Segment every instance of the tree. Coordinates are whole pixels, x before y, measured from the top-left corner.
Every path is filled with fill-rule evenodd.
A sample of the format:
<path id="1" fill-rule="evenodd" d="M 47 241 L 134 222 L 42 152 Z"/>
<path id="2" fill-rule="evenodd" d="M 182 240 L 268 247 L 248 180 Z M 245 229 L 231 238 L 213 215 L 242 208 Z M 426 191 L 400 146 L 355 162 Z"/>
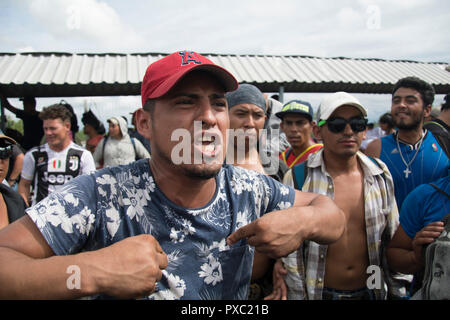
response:
<path id="1" fill-rule="evenodd" d="M 16 120 L 18 121 L 13 120 L 10 116 L 6 116 L 7 121 L 6 122 L 6 128 L 8 128 L 13 129 L 18 131 L 23 135 L 24 130 L 23 129 L 23 121 L 21 120 Z"/>

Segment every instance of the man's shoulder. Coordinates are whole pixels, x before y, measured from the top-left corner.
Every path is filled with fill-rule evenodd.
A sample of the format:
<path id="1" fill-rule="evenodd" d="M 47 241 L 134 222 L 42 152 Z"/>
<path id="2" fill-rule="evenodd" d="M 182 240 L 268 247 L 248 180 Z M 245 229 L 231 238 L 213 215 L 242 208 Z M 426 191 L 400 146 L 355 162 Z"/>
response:
<path id="1" fill-rule="evenodd" d="M 421 185 L 417 188 L 421 187 L 429 192 L 439 192 L 439 190 L 435 188 L 437 187 L 445 192 L 445 190 L 449 188 L 450 179 L 450 175 L 448 175 L 446 176 L 429 183 Z"/>
<path id="2" fill-rule="evenodd" d="M 82 153 L 86 152 L 90 152 L 87 149 L 82 146 L 79 145 L 73 142 L 71 142 L 68 148 L 68 150 L 72 150 L 79 151 Z"/>
<path id="3" fill-rule="evenodd" d="M 262 173 L 255 171 L 232 165 L 225 164 L 222 167 L 221 171 L 218 176 L 219 180 L 221 184 L 224 182 L 231 185 L 232 189 L 242 190 L 246 190 L 251 192 L 260 188 L 264 185 L 269 185 L 272 187 L 276 187 L 275 180 L 269 177 Z"/>
<path id="4" fill-rule="evenodd" d="M 380 175 L 385 181 L 387 177 L 392 177 L 392 176 L 389 169 L 387 165 L 384 161 L 377 157 L 372 157 L 374 156 L 364 154 L 363 152 L 359 152 L 360 159 L 362 159 L 365 164 L 369 169 L 373 176 L 378 175 Z"/>
<path id="5" fill-rule="evenodd" d="M 284 195 L 288 187 L 275 179 L 267 175 L 254 170 L 251 170 L 231 165 L 224 165 L 218 179 L 222 185 L 225 181 L 230 186 L 233 192 L 239 195 L 244 191 L 259 196 L 263 193 L 271 194 L 272 193 L 281 191 Z"/>
<path id="6" fill-rule="evenodd" d="M 224 164 L 222 167 L 221 171 L 223 172 L 225 177 L 229 178 L 238 177 L 255 177 L 266 176 L 256 171 L 247 169 L 229 164 Z"/>
<path id="7" fill-rule="evenodd" d="M 391 153 L 392 149 L 393 148 L 397 148 L 397 147 L 395 138 L 394 133 L 373 140 L 367 147 L 365 151 L 366 155 L 367 155 L 378 158 L 382 158 L 383 154 L 387 153 Z"/>
<path id="8" fill-rule="evenodd" d="M 379 140 L 381 142 L 385 142 L 389 141 L 390 142 L 395 141 L 395 133 L 391 133 L 391 134 L 381 137 L 375 140 Z"/>
<path id="9" fill-rule="evenodd" d="M 40 150 L 45 150 L 44 147 L 44 145 L 40 145 L 42 146 L 37 146 L 33 147 L 26 152 L 26 154 L 31 154 Z"/>
<path id="10" fill-rule="evenodd" d="M 39 153 L 44 153 L 48 151 L 49 150 L 47 146 L 48 146 L 47 143 L 37 146 L 35 146 L 28 150 L 25 154 L 29 156 L 33 156 L 38 154 Z"/>
<path id="11" fill-rule="evenodd" d="M 425 184 L 421 184 L 418 186 L 413 190 L 412 189 L 411 193 L 407 196 L 415 199 L 424 199 L 430 196 L 431 194 L 438 193 L 437 189 L 436 189 L 429 183 L 423 183 Z M 436 185 L 441 188 L 441 183 L 443 182 L 443 178 L 431 183 Z"/>
<path id="12" fill-rule="evenodd" d="M 138 177 L 143 175 L 147 175 L 152 176 L 148 162 L 148 159 L 141 159 L 127 164 L 111 166 L 100 169 L 95 171 L 95 176 L 108 175 L 115 176 L 122 175 L 125 173 Z"/>

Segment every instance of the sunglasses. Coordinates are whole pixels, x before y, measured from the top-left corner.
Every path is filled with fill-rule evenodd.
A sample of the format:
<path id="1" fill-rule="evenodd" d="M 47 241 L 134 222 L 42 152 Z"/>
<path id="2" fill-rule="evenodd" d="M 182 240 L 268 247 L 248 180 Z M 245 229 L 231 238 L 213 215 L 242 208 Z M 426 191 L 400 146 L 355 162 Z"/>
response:
<path id="1" fill-rule="evenodd" d="M 329 130 L 334 133 L 339 133 L 343 131 L 348 123 L 353 131 L 353 132 L 358 133 L 364 131 L 366 128 L 368 121 L 367 119 L 359 117 L 354 117 L 347 120 L 347 119 L 337 117 L 327 120 L 322 120 L 318 122 L 318 127 L 322 126 L 326 123 Z"/>
<path id="2" fill-rule="evenodd" d="M 6 147 L 0 147 L 0 159 L 7 159 L 11 157 L 12 155 L 12 146 L 8 146 Z"/>

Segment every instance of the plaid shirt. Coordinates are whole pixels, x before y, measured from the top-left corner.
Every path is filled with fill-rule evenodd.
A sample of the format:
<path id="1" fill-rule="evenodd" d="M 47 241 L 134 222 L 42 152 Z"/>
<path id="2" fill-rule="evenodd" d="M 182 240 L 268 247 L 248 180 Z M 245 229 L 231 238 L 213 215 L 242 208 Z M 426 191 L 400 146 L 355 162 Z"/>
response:
<path id="1" fill-rule="evenodd" d="M 358 152 L 357 156 L 364 172 L 364 191 L 365 219 L 369 265 L 381 266 L 381 289 L 375 289 L 376 299 L 386 299 L 386 285 L 393 295 L 400 296 L 404 295 L 397 291 L 395 280 L 389 270 L 384 252 L 385 247 L 393 236 L 399 223 L 398 211 L 394 195 L 394 187 L 392 177 L 386 165 L 377 158 L 381 168 L 375 164 L 363 153 Z M 328 245 L 320 245 L 312 241 L 305 241 L 297 251 L 282 259 L 288 273 L 285 279 L 288 289 L 288 299 L 307 299 L 314 300 L 321 299 L 324 284 L 325 268 Z M 334 200 L 334 189 L 333 180 L 326 170 L 323 158 L 323 149 L 309 157 L 307 164 L 308 172 L 302 191 L 312 192 L 329 196 Z M 293 187 L 292 170 L 288 170 L 283 182 Z"/>

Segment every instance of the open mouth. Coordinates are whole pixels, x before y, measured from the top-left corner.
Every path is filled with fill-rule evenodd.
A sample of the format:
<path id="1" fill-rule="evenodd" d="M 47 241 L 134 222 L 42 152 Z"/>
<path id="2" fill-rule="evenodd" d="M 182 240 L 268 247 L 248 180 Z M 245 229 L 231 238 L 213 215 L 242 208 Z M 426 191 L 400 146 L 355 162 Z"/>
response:
<path id="1" fill-rule="evenodd" d="M 200 142 L 201 142 L 201 146 L 202 152 L 206 154 L 213 154 L 216 148 L 216 136 L 212 135 L 205 135 L 207 134 L 203 135 Z"/>
<path id="2" fill-rule="evenodd" d="M 194 149 L 199 152 L 204 156 L 209 157 L 214 157 L 218 154 L 221 149 L 222 141 L 220 133 L 215 131 L 205 131 L 196 136 L 194 140 Z"/>

